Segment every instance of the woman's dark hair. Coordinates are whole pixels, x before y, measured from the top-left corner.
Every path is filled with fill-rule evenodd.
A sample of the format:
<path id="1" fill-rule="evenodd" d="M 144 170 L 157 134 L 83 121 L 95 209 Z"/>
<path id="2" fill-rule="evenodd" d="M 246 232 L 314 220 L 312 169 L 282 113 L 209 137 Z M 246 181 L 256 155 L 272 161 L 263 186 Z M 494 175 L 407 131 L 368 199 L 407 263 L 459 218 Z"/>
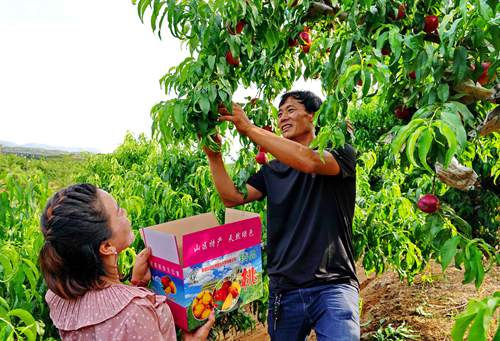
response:
<path id="1" fill-rule="evenodd" d="M 89 289 L 104 287 L 101 276 L 106 275 L 103 263 L 100 257 L 99 248 L 101 243 L 111 237 L 112 233 L 108 226 L 108 217 L 101 202 L 98 197 L 98 190 L 96 186 L 89 184 L 77 184 L 58 191 L 48 202 L 41 217 L 41 228 L 45 242 L 40 252 L 39 259 L 42 273 L 49 289 L 59 296 L 68 299 L 74 298 L 84 295 Z"/>
<path id="2" fill-rule="evenodd" d="M 295 98 L 297 100 L 302 104 L 303 104 L 305 108 L 308 113 L 312 114 L 319 110 L 322 104 L 322 100 L 316 95 L 310 91 L 291 91 L 283 94 L 279 103 L 279 108 L 283 105 L 289 97 Z"/>

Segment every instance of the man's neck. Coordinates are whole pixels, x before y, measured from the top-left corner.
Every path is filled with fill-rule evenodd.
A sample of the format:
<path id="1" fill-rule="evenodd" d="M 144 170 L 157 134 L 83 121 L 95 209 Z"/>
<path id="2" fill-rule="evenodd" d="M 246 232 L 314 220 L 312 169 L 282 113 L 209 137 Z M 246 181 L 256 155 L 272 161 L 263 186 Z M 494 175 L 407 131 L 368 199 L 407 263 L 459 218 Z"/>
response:
<path id="1" fill-rule="evenodd" d="M 313 133 L 309 133 L 299 136 L 298 136 L 291 140 L 298 143 L 299 143 L 305 146 L 309 146 L 315 137 L 314 131 Z"/>

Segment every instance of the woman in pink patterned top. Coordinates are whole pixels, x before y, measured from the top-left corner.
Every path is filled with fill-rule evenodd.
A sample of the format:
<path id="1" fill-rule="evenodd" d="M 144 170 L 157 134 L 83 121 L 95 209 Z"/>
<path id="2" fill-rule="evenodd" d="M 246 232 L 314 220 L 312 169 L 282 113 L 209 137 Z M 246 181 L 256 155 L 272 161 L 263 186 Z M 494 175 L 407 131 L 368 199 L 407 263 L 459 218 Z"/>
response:
<path id="1" fill-rule="evenodd" d="M 147 262 L 150 252 L 149 248 L 144 250 L 137 255 L 133 270 L 131 283 L 138 286 L 130 286 L 121 283 L 117 263 L 119 253 L 131 245 L 135 237 L 125 212 L 116 202 L 112 196 L 90 184 L 78 184 L 66 188 L 56 193 L 48 202 L 41 218 L 41 227 L 45 241 L 39 256 L 42 273 L 49 289 L 46 295 L 52 321 L 58 329 L 63 340 L 176 340 L 176 333 L 172 315 L 164 296 L 159 296 L 140 286 L 149 283 L 151 276 Z M 205 340 L 214 322 L 213 311 L 207 323 L 193 333 L 185 333 L 185 340 Z"/>

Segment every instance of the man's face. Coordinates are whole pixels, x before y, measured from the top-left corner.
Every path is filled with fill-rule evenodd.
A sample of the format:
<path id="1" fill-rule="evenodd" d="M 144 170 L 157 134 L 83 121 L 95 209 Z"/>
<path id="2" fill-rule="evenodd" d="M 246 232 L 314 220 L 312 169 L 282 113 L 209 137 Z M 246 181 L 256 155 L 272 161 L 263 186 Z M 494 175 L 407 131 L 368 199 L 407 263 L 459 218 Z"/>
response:
<path id="1" fill-rule="evenodd" d="M 278 118 L 278 125 L 282 133 L 283 137 L 292 140 L 314 133 L 313 114 L 308 113 L 305 108 L 305 106 L 296 99 L 292 97 L 288 97 L 287 99 L 279 109 Z"/>

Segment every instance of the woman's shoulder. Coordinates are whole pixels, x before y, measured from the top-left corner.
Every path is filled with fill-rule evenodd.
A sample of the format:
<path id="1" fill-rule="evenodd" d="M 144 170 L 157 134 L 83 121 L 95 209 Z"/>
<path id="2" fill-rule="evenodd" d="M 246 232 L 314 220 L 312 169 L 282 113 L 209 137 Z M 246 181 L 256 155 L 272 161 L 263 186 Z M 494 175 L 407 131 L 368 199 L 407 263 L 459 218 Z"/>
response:
<path id="1" fill-rule="evenodd" d="M 50 309 L 50 316 L 54 324 L 58 329 L 67 331 L 74 330 L 89 326 L 98 324 L 112 318 L 124 310 L 134 302 L 141 302 L 141 305 L 147 305 L 156 306 L 159 302 L 163 302 L 164 298 L 157 296 L 152 292 L 147 289 L 120 284 L 114 284 L 102 289 L 89 290 L 85 295 L 75 299 L 65 299 L 58 296 L 53 292 L 49 290 L 46 295 L 46 300 Z"/>

